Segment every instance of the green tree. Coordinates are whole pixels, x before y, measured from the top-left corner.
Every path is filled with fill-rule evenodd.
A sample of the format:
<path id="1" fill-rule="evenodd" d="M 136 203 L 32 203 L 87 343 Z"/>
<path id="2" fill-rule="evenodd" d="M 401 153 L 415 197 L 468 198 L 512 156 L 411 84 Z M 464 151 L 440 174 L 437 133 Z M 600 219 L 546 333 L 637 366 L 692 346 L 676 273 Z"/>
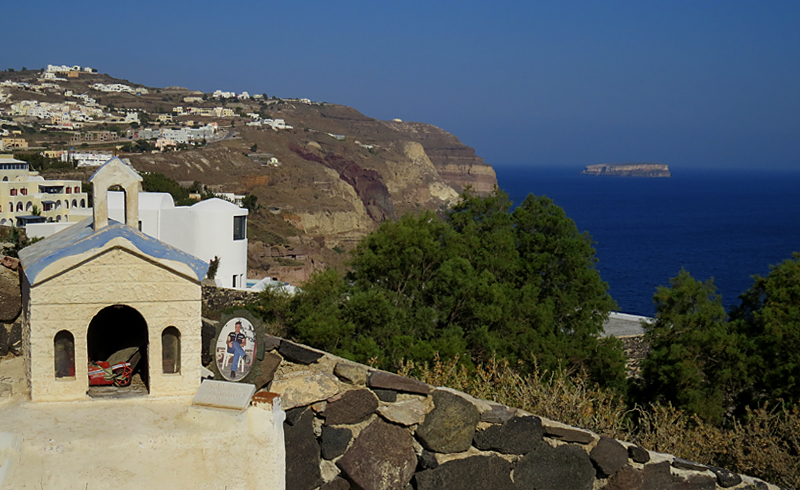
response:
<path id="1" fill-rule="evenodd" d="M 651 324 L 643 323 L 646 331 L 645 338 L 651 349 L 642 365 L 643 381 L 640 394 L 644 400 L 655 402 L 667 402 L 696 414 L 704 419 L 714 423 L 720 422 L 725 412 L 735 406 L 737 397 L 747 383 L 746 368 L 746 358 L 742 350 L 742 340 L 727 321 L 727 315 L 712 280 L 701 283 L 693 278 L 688 272 L 682 269 L 678 275 L 670 280 L 670 288 L 659 287 L 654 297 L 656 308 L 656 321 Z"/>
<path id="2" fill-rule="evenodd" d="M 577 369 L 586 371 L 597 383 L 620 387 L 624 382 L 624 364 L 619 341 L 598 339 L 603 321 L 614 304 L 594 267 L 596 261 L 589 236 L 578 232 L 574 223 L 548 199 L 531 197 L 513 213 L 507 195 L 498 190 L 486 198 L 465 193 L 460 203 L 442 217 L 430 212 L 404 216 L 396 222 L 386 222 L 358 244 L 352 253 L 352 270 L 334 292 L 330 277 L 325 276 L 328 294 L 299 296 L 292 309 L 305 308 L 308 313 L 286 322 L 291 336 L 322 348 L 340 349 L 335 352 L 363 362 L 373 358 L 383 368 L 398 368 L 402 360 L 432 361 L 436 352 L 444 358 L 460 357 L 465 363 L 487 361 L 495 355 L 547 369 Z M 332 346 L 321 331 L 346 332 L 330 336 L 336 339 Z M 319 277 L 310 283 L 312 288 L 320 288 Z M 324 299 L 324 307 L 307 302 Z"/>
<path id="3" fill-rule="evenodd" d="M 757 402 L 781 399 L 785 402 L 797 403 L 800 399 L 800 253 L 794 253 L 793 257 L 776 266 L 772 266 L 767 277 L 754 276 L 754 285 L 741 295 L 741 305 L 730 313 L 737 330 L 747 337 L 747 351 L 749 355 L 749 370 L 753 378 L 753 392 L 749 395 Z"/>
<path id="4" fill-rule="evenodd" d="M 262 207 L 258 202 L 257 196 L 253 194 L 247 194 L 242 200 L 242 206 L 247 209 L 251 214 L 255 214 Z"/>

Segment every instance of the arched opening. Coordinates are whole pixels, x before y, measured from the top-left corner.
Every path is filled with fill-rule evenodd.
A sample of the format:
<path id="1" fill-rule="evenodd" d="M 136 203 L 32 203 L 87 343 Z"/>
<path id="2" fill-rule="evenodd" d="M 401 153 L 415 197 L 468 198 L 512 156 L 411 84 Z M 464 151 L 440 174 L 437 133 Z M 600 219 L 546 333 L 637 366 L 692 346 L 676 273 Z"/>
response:
<path id="1" fill-rule="evenodd" d="M 166 374 L 175 374 L 180 373 L 180 332 L 175 326 L 169 326 L 162 331 L 162 372 Z"/>
<path id="2" fill-rule="evenodd" d="M 81 199 L 80 202 L 80 206 L 81 208 L 85 208 L 86 206 L 85 199 Z"/>
<path id="3" fill-rule="evenodd" d="M 7 176 L 5 176 L 4 178 L 3 176 L 3 181 L 6 182 L 9 180 Z"/>
<path id="4" fill-rule="evenodd" d="M 72 333 L 66 330 L 62 330 L 57 333 L 54 338 L 54 369 L 56 378 L 75 378 L 74 337 Z"/>
<path id="5" fill-rule="evenodd" d="M 22 202 L 18 202 L 16 208 L 16 209 L 18 212 L 22 212 L 23 210 L 23 204 Z"/>
<path id="6" fill-rule="evenodd" d="M 26 205 L 26 211 L 31 211 L 33 206 L 33 204 L 30 200 Z"/>
<path id="7" fill-rule="evenodd" d="M 149 393 L 148 348 L 148 329 L 144 317 L 135 309 L 125 305 L 113 305 L 100 310 L 90 323 L 87 334 L 87 353 L 90 362 L 107 361 L 113 366 L 125 362 L 130 363 L 132 371 L 130 384 L 124 387 L 104 386 L 91 386 L 88 393 L 92 396 L 112 396 L 116 393 L 137 394 L 145 394 Z"/>
<path id="8" fill-rule="evenodd" d="M 57 219 L 54 221 L 59 222 L 61 221 L 61 215 L 57 215 L 56 218 Z"/>
<path id="9" fill-rule="evenodd" d="M 78 205 L 77 200 L 73 199 L 72 202 L 72 208 L 77 208 Z"/>

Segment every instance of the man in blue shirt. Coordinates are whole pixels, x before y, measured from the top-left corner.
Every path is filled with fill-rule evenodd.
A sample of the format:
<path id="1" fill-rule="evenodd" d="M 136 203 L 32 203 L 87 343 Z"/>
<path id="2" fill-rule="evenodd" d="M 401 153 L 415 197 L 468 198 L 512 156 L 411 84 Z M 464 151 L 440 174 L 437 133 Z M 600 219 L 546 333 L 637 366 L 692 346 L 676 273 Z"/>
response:
<path id="1" fill-rule="evenodd" d="M 239 359 L 244 357 L 246 362 L 246 355 L 243 347 L 246 345 L 246 336 L 241 331 L 242 324 L 240 320 L 235 323 L 235 332 L 230 333 L 227 340 L 228 352 L 234 354 L 231 365 L 231 380 L 236 378 Z"/>

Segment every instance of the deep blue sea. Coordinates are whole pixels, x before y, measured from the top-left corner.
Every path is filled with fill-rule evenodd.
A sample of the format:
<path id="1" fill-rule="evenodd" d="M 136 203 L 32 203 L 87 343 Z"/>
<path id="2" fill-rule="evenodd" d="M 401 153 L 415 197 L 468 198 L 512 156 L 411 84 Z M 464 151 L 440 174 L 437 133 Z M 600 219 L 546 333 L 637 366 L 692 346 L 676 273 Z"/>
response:
<path id="1" fill-rule="evenodd" d="M 793 251 L 800 251 L 800 171 L 671 169 L 672 178 L 632 178 L 589 176 L 580 175 L 581 168 L 552 168 L 495 165 L 499 185 L 517 205 L 530 193 L 547 196 L 561 206 L 581 231 L 588 231 L 592 237 L 599 261 L 597 267 L 622 312 L 651 316 L 655 313 L 652 298 L 657 286 L 666 285 L 683 267 L 699 280 L 713 278 L 727 310 L 739 303 L 738 296 L 753 284 L 752 274 L 767 275 L 771 264 L 777 264 L 791 257 Z"/>

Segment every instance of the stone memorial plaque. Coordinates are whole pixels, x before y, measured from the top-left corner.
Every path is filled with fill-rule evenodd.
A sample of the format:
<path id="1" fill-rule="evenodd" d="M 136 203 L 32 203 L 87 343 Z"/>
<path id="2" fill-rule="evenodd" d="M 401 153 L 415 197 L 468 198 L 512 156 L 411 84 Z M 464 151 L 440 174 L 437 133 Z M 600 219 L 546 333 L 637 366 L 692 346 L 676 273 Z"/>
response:
<path id="1" fill-rule="evenodd" d="M 196 394 L 193 400 L 193 405 L 215 408 L 244 411 L 249 405 L 252 397 L 256 389 L 255 385 L 251 384 L 239 383 L 211 380 L 205 380 L 201 385 Z"/>

